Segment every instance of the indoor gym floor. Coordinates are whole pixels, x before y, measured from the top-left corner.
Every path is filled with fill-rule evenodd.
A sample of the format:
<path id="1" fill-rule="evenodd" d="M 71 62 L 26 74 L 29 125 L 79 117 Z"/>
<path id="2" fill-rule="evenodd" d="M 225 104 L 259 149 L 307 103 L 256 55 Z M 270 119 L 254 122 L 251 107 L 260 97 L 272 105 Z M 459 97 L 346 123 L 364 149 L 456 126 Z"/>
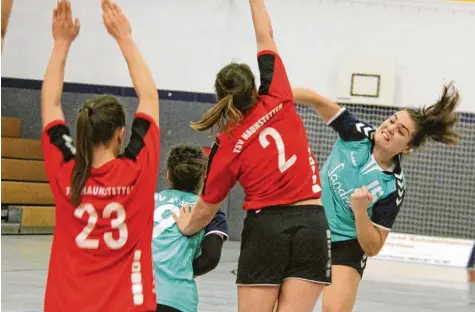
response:
<path id="1" fill-rule="evenodd" d="M 369 259 L 367 269 L 359 291 L 357 302 L 354 311 L 369 312 L 383 311 L 388 312 L 433 312 L 437 311 L 452 312 L 475 311 L 475 305 L 469 305 L 465 270 L 432 266 L 411 264 Z M 42 311 L 43 297 L 52 236 L 1 236 L 2 265 L 1 296 L 1 311 L 37 312 Z M 212 272 L 197 279 L 199 288 L 200 298 L 199 311 L 208 312 L 218 312 L 237 311 L 236 298 L 235 276 L 231 273 L 235 269 L 239 250 L 239 242 L 226 242 L 220 265 Z M 315 311 L 321 311 L 319 302 Z"/>

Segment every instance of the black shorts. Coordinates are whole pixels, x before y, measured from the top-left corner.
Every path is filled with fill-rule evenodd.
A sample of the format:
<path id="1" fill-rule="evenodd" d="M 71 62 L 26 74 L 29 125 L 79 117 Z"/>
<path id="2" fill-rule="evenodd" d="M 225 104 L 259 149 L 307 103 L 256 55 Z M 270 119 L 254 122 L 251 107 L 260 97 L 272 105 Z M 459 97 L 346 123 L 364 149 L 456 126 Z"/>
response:
<path id="1" fill-rule="evenodd" d="M 360 246 L 357 238 L 352 240 L 343 241 L 337 242 L 333 242 L 331 250 L 332 264 L 337 265 L 347 266 L 355 269 L 360 275 L 362 277 L 366 266 L 367 258 L 365 253 Z"/>
<path id="2" fill-rule="evenodd" d="M 330 250 L 331 246 L 329 226 L 322 206 L 314 205 L 305 206 L 282 206 L 265 208 L 259 211 L 248 211 L 247 216 L 244 221 L 244 227 L 242 232 L 241 247 L 238 265 L 236 284 L 241 285 L 280 285 L 286 278 L 296 278 L 320 283 L 331 284 L 331 263 Z"/>
<path id="3" fill-rule="evenodd" d="M 172 307 L 165 305 L 161 304 L 157 304 L 157 307 L 156 312 L 181 312 L 181 311 Z"/>

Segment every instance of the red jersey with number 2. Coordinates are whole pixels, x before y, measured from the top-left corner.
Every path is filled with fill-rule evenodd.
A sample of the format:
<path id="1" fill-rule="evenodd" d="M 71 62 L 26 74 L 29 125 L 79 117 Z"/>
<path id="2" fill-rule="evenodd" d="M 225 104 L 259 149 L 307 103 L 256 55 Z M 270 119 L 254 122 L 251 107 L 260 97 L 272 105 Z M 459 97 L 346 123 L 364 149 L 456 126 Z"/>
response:
<path id="1" fill-rule="evenodd" d="M 159 130 L 155 121 L 145 114 L 137 114 L 134 119 L 130 141 L 122 156 L 109 162 L 98 168 L 93 168 L 84 188 L 81 206 L 75 206 L 70 202 L 71 194 L 71 177 L 75 162 L 74 158 L 75 150 L 68 128 L 63 120 L 54 121 L 45 127 L 42 137 L 42 141 L 46 171 L 56 205 L 55 214 L 55 228 L 49 266 L 44 306 L 44 312 L 61 312 L 156 311 L 156 300 L 152 265 L 151 242 L 153 225 L 154 195 L 158 173 L 159 153 Z"/>
<path id="2" fill-rule="evenodd" d="M 308 199 L 319 199 L 321 194 L 320 178 L 317 164 L 309 146 L 303 123 L 296 110 L 292 92 L 283 63 L 279 55 L 271 51 L 263 51 L 258 54 L 258 60 L 261 82 L 259 90 L 260 101 L 247 113 L 242 121 L 229 132 L 217 135 L 216 140 L 211 149 L 207 175 L 201 198 L 206 202 L 215 204 L 223 201 L 231 189 L 238 180 L 245 191 L 244 210 L 259 209 L 272 206 L 289 204 Z"/>

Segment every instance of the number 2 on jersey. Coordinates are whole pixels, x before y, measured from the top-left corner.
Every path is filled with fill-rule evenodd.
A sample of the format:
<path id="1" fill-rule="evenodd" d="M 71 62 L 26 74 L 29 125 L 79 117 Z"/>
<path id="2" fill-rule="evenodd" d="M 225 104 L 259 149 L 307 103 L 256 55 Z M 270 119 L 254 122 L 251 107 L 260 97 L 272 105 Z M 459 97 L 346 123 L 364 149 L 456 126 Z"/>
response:
<path id="1" fill-rule="evenodd" d="M 106 206 L 103 212 L 103 218 L 110 218 L 112 213 L 116 212 L 117 216 L 111 220 L 111 228 L 119 231 L 119 238 L 115 240 L 111 232 L 105 232 L 103 236 L 105 244 L 111 249 L 118 249 L 124 246 L 128 237 L 128 231 L 125 222 L 126 216 L 124 207 L 120 204 L 113 201 Z M 76 237 L 75 241 L 78 246 L 83 249 L 97 249 L 99 246 L 99 239 L 93 239 L 88 237 L 94 229 L 98 218 L 96 210 L 92 204 L 83 204 L 75 209 L 74 214 L 75 218 L 81 219 L 85 211 L 88 215 L 87 225 L 83 229 Z"/>
<path id="2" fill-rule="evenodd" d="M 277 130 L 271 127 L 267 127 L 261 132 L 259 136 L 259 141 L 261 145 L 264 149 L 268 147 L 270 143 L 267 138 L 268 136 L 272 137 L 276 144 L 277 149 L 278 153 L 278 166 L 282 174 L 293 165 L 296 163 L 297 157 L 294 153 L 287 161 L 286 159 L 285 152 L 285 148 L 283 140 L 281 136 Z"/>

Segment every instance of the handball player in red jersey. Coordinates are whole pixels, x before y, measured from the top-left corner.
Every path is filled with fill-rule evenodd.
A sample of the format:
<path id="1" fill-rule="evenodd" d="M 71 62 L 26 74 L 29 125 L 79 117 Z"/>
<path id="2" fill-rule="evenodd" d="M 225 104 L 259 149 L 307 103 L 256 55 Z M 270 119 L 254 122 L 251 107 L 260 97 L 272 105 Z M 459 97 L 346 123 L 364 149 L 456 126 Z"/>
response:
<path id="1" fill-rule="evenodd" d="M 324 285 L 331 283 L 330 241 L 328 224 L 320 199 L 321 189 L 317 164 L 310 149 L 303 124 L 296 110 L 292 91 L 282 62 L 273 39 L 271 23 L 263 0 L 250 0 L 258 51 L 257 58 L 260 72 L 261 84 L 257 92 L 254 76 L 246 64 L 230 64 L 221 69 L 216 78 L 215 85 L 218 101 L 203 117 L 201 121 L 192 123 L 192 127 L 199 132 L 214 128 L 218 133 L 210 153 L 205 184 L 200 198 L 190 213 L 186 206 L 180 210 L 180 215 L 175 215 L 179 229 L 186 235 L 192 235 L 205 226 L 211 220 L 232 187 L 238 180 L 245 192 L 244 209 L 247 213 L 242 234 L 237 276 L 239 311 L 271 312 L 278 300 L 278 311 L 312 311 Z"/>
<path id="2" fill-rule="evenodd" d="M 45 312 L 62 312 L 154 311 L 156 306 L 151 251 L 155 189 L 157 179 L 159 158 L 158 93 L 150 71 L 133 40 L 129 23 L 117 5 L 103 0 L 103 20 L 108 32 L 117 42 L 127 62 L 129 70 L 138 98 L 138 107 L 133 123 L 130 141 L 123 154 L 119 155 L 124 139 L 126 115 L 123 106 L 112 96 L 104 95 L 89 99 L 82 106 L 77 116 L 76 135 L 76 147 L 73 142 L 61 108 L 64 69 L 70 46 L 79 32 L 79 20 L 73 21 L 69 0 L 60 0 L 53 14 L 53 28 L 54 46 L 44 79 L 42 90 L 42 118 L 43 130 L 42 141 L 46 171 L 56 204 L 55 217 L 56 223 L 49 266 L 44 306 Z"/>

